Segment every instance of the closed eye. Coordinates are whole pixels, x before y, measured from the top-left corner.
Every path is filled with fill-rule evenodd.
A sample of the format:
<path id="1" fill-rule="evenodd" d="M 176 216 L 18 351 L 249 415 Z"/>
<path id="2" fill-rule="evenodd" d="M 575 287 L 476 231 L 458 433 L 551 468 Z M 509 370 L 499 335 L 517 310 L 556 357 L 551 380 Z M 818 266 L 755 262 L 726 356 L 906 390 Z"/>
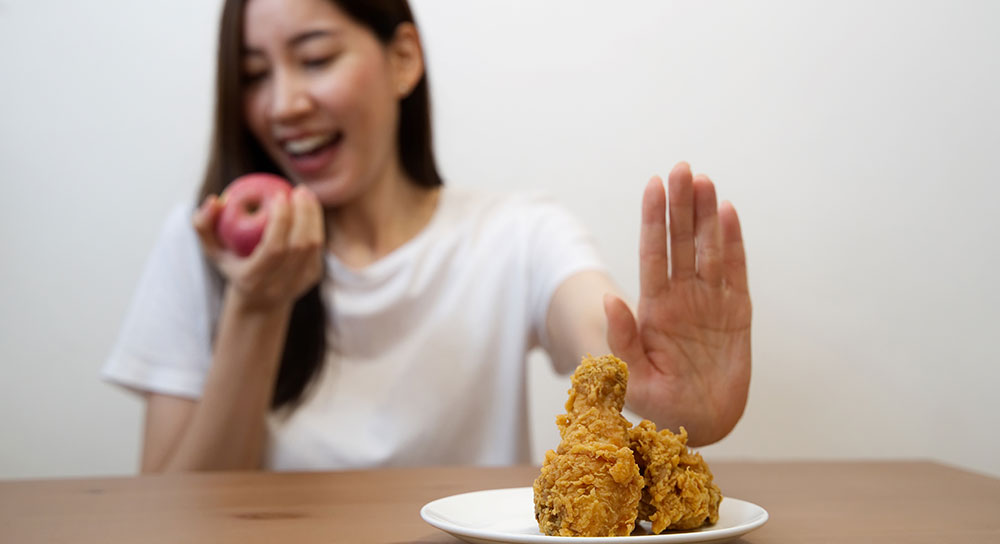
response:
<path id="1" fill-rule="evenodd" d="M 244 72 L 242 76 L 244 84 L 251 85 L 262 81 L 268 77 L 269 73 L 268 71 L 257 71 L 255 72 Z"/>
<path id="2" fill-rule="evenodd" d="M 311 69 L 322 68 L 330 64 L 334 59 L 336 55 L 325 55 L 325 56 L 310 58 L 304 60 L 302 64 L 307 68 Z"/>

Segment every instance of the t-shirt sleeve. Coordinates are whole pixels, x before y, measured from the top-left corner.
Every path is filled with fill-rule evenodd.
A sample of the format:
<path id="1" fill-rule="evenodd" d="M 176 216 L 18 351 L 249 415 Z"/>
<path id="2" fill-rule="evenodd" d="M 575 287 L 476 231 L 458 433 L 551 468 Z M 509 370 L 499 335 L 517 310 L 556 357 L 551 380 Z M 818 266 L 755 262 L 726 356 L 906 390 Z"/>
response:
<path id="1" fill-rule="evenodd" d="M 219 296 L 212 277 L 210 265 L 202 255 L 198 240 L 190 220 L 192 211 L 191 207 L 179 206 L 171 212 L 147 261 L 115 344 L 101 372 L 104 379 L 131 389 L 191 398 L 200 397 L 207 372 L 211 363 L 211 326 L 218 312 Z"/>
<path id="2" fill-rule="evenodd" d="M 548 346 L 546 322 L 549 305 L 556 290 L 565 280 L 576 273 L 588 270 L 607 270 L 600 256 L 592 235 L 574 215 L 550 198 L 540 195 L 533 198 L 530 213 L 528 259 L 530 281 L 529 288 L 529 311 L 535 335 L 541 346 Z"/>

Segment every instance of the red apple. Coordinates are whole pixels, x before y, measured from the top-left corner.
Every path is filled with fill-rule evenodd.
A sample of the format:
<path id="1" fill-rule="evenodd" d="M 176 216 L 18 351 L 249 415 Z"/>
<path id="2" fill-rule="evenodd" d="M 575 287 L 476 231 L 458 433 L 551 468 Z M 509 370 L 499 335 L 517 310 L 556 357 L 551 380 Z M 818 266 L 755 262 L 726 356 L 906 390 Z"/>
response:
<path id="1" fill-rule="evenodd" d="M 286 180 L 276 175 L 264 173 L 252 173 L 239 177 L 230 183 L 220 197 L 223 207 L 216 225 L 216 232 L 223 245 L 241 258 L 250 255 L 261 239 L 268 220 L 271 201 L 279 194 L 289 195 L 292 187 Z"/>

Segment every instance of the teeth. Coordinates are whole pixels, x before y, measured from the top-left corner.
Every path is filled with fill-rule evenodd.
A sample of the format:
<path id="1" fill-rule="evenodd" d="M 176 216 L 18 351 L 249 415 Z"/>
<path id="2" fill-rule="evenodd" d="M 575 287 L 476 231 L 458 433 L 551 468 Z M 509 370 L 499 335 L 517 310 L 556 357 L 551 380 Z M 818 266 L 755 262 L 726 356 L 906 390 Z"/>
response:
<path id="1" fill-rule="evenodd" d="M 305 154 L 311 152 L 328 143 L 332 139 L 332 135 L 327 134 L 307 137 L 294 140 L 287 141 L 284 146 L 287 151 L 292 154 Z"/>

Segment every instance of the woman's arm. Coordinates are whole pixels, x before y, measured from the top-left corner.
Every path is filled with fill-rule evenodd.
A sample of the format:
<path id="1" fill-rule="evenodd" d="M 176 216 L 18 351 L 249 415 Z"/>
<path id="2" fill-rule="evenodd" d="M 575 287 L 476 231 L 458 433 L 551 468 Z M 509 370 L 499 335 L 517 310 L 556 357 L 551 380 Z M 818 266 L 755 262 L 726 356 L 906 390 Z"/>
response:
<path id="1" fill-rule="evenodd" d="M 269 409 L 291 310 L 289 304 L 266 312 L 247 308 L 230 289 L 225 296 L 212 365 L 207 376 L 202 397 L 196 400 L 157 394 L 148 394 L 142 460 L 142 472 L 158 472 L 204 470 L 256 469 L 260 467 L 265 437 L 265 419 Z"/>
<path id="2" fill-rule="evenodd" d="M 618 296 L 620 292 L 611 279 L 605 272 L 594 270 L 575 273 L 561 283 L 554 293 L 547 312 L 546 321 L 548 340 L 547 350 L 557 371 L 562 374 L 570 373 L 576 368 L 582 357 L 588 354 L 599 356 L 612 352 L 607 342 L 607 320 L 603 311 L 602 297 L 606 292 Z"/>
<path id="3" fill-rule="evenodd" d="M 222 207 L 214 197 L 209 197 L 193 219 L 206 254 L 217 265 L 227 280 L 213 351 L 213 359 L 200 400 L 193 400 L 158 394 L 148 394 L 142 460 L 142 472 L 243 469 L 259 469 L 266 436 L 265 424 L 280 363 L 292 309 L 295 301 L 321 279 L 323 245 L 322 210 L 316 198 L 304 188 L 296 188 L 289 200 L 280 199 L 272 204 L 271 216 L 260 244 L 248 258 L 241 259 L 221 249 L 215 237 L 213 225 Z"/>

